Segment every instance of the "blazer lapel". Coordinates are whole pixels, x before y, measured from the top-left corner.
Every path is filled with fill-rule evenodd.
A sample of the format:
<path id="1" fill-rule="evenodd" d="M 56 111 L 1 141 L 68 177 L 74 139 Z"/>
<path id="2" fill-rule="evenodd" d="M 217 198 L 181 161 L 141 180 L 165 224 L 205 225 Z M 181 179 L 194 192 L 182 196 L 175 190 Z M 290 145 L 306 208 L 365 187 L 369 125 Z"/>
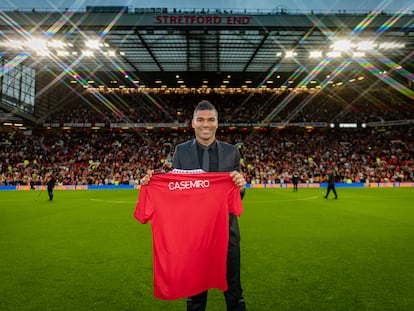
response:
<path id="1" fill-rule="evenodd" d="M 223 159 L 225 159 L 225 156 L 224 151 L 220 142 L 217 139 L 217 143 L 218 159 L 218 171 L 221 172 L 223 171 Z"/>
<path id="2" fill-rule="evenodd" d="M 199 164 L 197 148 L 196 143 L 196 139 L 194 139 L 192 143 L 192 144 L 189 145 L 189 150 L 188 159 L 190 159 L 191 163 L 191 167 L 196 168 L 200 168 L 200 164 Z"/>

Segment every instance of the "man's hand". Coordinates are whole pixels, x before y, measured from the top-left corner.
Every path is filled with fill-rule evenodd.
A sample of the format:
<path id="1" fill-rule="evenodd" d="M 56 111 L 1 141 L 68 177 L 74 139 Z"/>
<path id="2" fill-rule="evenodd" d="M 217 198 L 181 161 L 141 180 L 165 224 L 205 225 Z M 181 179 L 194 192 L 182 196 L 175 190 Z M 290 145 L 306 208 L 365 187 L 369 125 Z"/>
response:
<path id="1" fill-rule="evenodd" d="M 147 185 L 150 181 L 151 178 L 154 171 L 155 170 L 148 170 L 146 175 L 140 180 L 140 184 L 141 186 L 143 185 Z"/>
<path id="2" fill-rule="evenodd" d="M 231 173 L 230 171 L 230 176 L 231 176 L 233 181 L 236 186 L 240 188 L 240 190 L 246 189 L 245 188 L 246 184 L 246 180 L 244 179 L 243 175 L 236 171 L 232 171 Z"/>

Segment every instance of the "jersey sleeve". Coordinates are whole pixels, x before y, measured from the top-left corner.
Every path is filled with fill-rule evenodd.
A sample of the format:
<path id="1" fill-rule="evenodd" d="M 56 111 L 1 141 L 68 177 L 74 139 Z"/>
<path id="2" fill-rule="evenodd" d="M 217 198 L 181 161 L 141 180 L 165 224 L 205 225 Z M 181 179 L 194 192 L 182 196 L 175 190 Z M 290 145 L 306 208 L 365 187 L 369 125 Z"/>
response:
<path id="1" fill-rule="evenodd" d="M 134 217 L 140 222 L 144 224 L 148 222 L 151 218 L 153 213 L 153 210 L 151 200 L 148 199 L 149 194 L 148 191 L 148 187 L 144 186 L 142 186 L 140 190 L 134 213 Z"/>

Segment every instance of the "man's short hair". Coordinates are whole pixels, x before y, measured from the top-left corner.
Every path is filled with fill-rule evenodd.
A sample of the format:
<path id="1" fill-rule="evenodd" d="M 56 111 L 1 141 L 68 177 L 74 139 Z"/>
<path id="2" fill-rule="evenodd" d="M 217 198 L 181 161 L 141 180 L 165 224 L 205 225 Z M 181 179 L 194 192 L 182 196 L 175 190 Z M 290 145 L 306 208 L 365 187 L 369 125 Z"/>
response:
<path id="1" fill-rule="evenodd" d="M 195 109 L 193 114 L 193 118 L 194 118 L 197 111 L 206 110 L 212 110 L 216 112 L 217 117 L 218 119 L 218 113 L 215 107 L 211 103 L 210 101 L 206 100 L 202 100 L 202 101 L 198 103 Z"/>

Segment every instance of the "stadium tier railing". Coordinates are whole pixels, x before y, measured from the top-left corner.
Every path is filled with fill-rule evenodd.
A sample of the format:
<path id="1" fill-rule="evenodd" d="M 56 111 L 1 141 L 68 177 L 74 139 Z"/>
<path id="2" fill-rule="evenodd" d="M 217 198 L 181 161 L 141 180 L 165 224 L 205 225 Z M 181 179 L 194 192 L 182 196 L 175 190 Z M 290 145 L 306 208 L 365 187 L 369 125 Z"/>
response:
<path id="1" fill-rule="evenodd" d="M 344 188 L 405 188 L 414 187 L 414 182 L 373 182 L 371 183 L 337 183 L 335 187 Z M 57 185 L 54 190 L 111 190 L 134 189 L 139 189 L 140 185 Z M 277 183 L 275 184 L 247 184 L 247 189 L 289 189 L 293 188 L 293 184 L 289 183 Z M 35 186 L 32 190 L 29 185 L 5 186 L 0 186 L 0 191 L 28 191 L 45 190 L 48 188 L 44 185 L 39 186 Z M 300 183 L 297 188 L 326 188 L 327 184 L 325 183 Z"/>

